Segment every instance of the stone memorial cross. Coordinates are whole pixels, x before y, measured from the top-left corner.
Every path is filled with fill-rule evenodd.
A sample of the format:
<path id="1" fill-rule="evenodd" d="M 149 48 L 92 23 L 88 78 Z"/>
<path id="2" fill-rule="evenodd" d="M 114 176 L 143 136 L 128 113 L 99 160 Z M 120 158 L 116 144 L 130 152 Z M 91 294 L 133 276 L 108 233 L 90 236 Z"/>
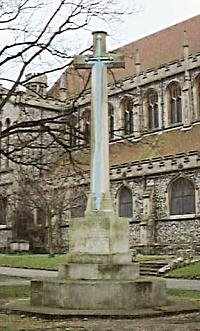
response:
<path id="1" fill-rule="evenodd" d="M 122 55 L 106 52 L 106 37 L 107 33 L 102 31 L 93 32 L 93 55 L 83 56 L 75 56 L 74 63 L 75 68 L 84 69 L 92 68 L 91 95 L 92 100 L 91 101 L 92 106 L 91 117 L 91 154 L 90 177 L 90 192 L 87 205 L 86 214 L 102 211 L 107 212 L 113 212 L 113 209 L 110 196 L 109 179 L 109 138 L 108 115 L 108 104 L 107 81 L 107 68 L 117 68 L 124 67 L 124 60 Z"/>

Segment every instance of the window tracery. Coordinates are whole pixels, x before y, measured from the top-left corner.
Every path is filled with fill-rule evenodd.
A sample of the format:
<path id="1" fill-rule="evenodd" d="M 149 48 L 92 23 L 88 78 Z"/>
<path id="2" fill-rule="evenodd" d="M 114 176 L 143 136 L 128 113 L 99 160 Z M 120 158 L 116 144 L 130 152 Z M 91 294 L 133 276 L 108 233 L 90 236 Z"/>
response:
<path id="1" fill-rule="evenodd" d="M 195 191 L 193 183 L 189 180 L 185 178 L 181 177 L 172 182 L 171 184 L 170 191 L 170 214 L 173 215 L 178 215 L 191 214 L 195 213 Z"/>
<path id="2" fill-rule="evenodd" d="M 133 212 L 132 199 L 132 193 L 130 189 L 126 187 L 122 187 L 119 192 L 119 216 L 122 217 L 128 217 L 128 218 L 132 217 Z"/>

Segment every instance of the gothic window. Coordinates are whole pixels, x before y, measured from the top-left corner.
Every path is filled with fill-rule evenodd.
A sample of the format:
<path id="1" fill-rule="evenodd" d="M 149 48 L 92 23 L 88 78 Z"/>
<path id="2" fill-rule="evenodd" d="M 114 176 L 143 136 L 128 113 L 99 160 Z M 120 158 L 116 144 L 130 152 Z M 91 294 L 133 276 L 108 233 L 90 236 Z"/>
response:
<path id="1" fill-rule="evenodd" d="M 76 125 L 77 121 L 75 117 L 76 116 L 72 116 L 72 117 L 69 124 L 69 143 L 71 147 L 75 147 L 77 142 L 77 130 Z"/>
<path id="2" fill-rule="evenodd" d="M 125 187 L 122 187 L 119 193 L 119 216 L 122 217 L 132 217 L 133 210 L 132 203 L 132 194 L 131 190 Z"/>
<path id="3" fill-rule="evenodd" d="M 89 144 L 90 140 L 90 110 L 88 109 L 86 109 L 83 114 L 83 126 L 82 131 L 83 129 L 84 140 L 86 144 Z"/>
<path id="4" fill-rule="evenodd" d="M 38 213 L 36 214 L 37 220 L 37 224 L 40 225 L 45 225 L 46 223 L 46 211 L 45 209 L 41 207 L 37 207 L 36 212 Z"/>
<path id="5" fill-rule="evenodd" d="M 2 225 L 6 224 L 6 214 L 7 200 L 6 198 L 0 197 L 0 224 Z"/>
<path id="6" fill-rule="evenodd" d="M 9 151 L 10 139 L 9 134 L 8 134 L 6 142 L 6 152 L 8 155 Z M 6 118 L 5 123 L 6 128 L 7 130 L 10 126 L 10 119 L 8 118 Z M 6 165 L 8 168 L 9 164 L 9 158 L 6 158 Z"/>
<path id="7" fill-rule="evenodd" d="M 170 124 L 181 123 L 182 121 L 182 107 L 181 92 L 181 88 L 179 83 L 177 82 L 173 82 L 169 84 L 168 89 L 168 93 L 169 103 L 168 101 L 169 107 L 169 118 Z"/>
<path id="8" fill-rule="evenodd" d="M 194 91 L 195 96 L 194 94 L 195 101 L 194 101 L 196 109 L 196 119 L 198 119 L 199 121 L 200 115 L 200 76 L 199 74 L 195 80 L 194 85 L 195 88 Z"/>
<path id="9" fill-rule="evenodd" d="M 171 187 L 170 194 L 171 192 L 170 201 L 170 214 L 172 215 L 176 215 L 191 214 L 195 213 L 195 192 L 193 183 L 189 180 L 181 177 L 172 182 Z"/>
<path id="10" fill-rule="evenodd" d="M 86 211 L 87 198 L 85 194 L 82 194 L 77 197 L 75 197 L 71 205 L 71 216 L 72 218 L 79 217 L 84 217 L 85 209 Z"/>
<path id="11" fill-rule="evenodd" d="M 133 133 L 134 129 L 133 106 L 133 99 L 129 97 L 125 97 L 122 102 L 122 110 L 123 126 L 123 130 L 125 135 L 127 135 Z"/>
<path id="12" fill-rule="evenodd" d="M 114 109 L 112 104 L 110 103 L 108 103 L 108 116 L 109 124 L 108 122 L 109 130 L 109 138 L 111 141 L 114 137 Z"/>
<path id="13" fill-rule="evenodd" d="M 2 129 L 2 123 L 0 120 L 0 135 L 1 135 Z M 2 148 L 2 144 L 1 137 L 0 138 L 0 151 Z M 2 160 L 1 157 L 1 151 L 0 153 L 0 169 L 1 167 Z"/>
<path id="14" fill-rule="evenodd" d="M 155 129 L 159 127 L 159 123 L 158 106 L 158 95 L 156 91 L 152 89 L 147 93 L 147 99 L 148 117 L 148 128 L 151 129 Z"/>
<path id="15" fill-rule="evenodd" d="M 198 78 L 198 89 L 197 87 L 198 91 L 197 94 L 198 92 L 197 96 L 198 108 L 198 114 L 200 114 L 200 75 Z"/>

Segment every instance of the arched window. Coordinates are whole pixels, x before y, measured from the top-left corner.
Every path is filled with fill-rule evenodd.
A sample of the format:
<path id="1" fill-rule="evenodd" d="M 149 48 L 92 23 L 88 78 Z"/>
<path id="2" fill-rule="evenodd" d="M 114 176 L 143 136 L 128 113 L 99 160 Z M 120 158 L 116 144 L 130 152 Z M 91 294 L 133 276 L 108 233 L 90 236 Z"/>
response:
<path id="1" fill-rule="evenodd" d="M 2 130 L 2 123 L 0 120 L 0 134 L 1 136 Z M 0 169 L 1 167 L 2 161 L 1 152 L 0 153 Z M 2 141 L 0 136 L 0 150 L 2 149 Z"/>
<path id="2" fill-rule="evenodd" d="M 123 126 L 123 130 L 125 135 L 127 135 L 133 133 L 134 129 L 134 125 L 133 110 L 133 99 L 129 97 L 125 97 L 122 101 L 122 110 Z"/>
<path id="3" fill-rule="evenodd" d="M 198 115 L 200 115 L 200 76 L 199 74 L 197 81 L 197 99 L 198 111 Z"/>
<path id="4" fill-rule="evenodd" d="M 170 83 L 167 89 L 168 91 L 168 104 L 169 116 L 169 120 L 170 124 L 181 123 L 182 121 L 182 107 L 181 92 L 181 88 L 179 83 L 177 82 L 173 82 L 171 83 Z"/>
<path id="5" fill-rule="evenodd" d="M 0 224 L 2 225 L 6 224 L 6 212 L 7 202 L 7 198 L 3 197 L 0 197 Z"/>
<path id="6" fill-rule="evenodd" d="M 114 137 L 114 109 L 112 104 L 110 103 L 108 103 L 108 116 L 109 124 L 108 122 L 109 130 L 109 138 L 111 141 Z"/>
<path id="7" fill-rule="evenodd" d="M 86 208 L 87 202 L 87 198 L 85 194 L 80 194 L 79 196 L 75 197 L 71 205 L 71 216 L 72 218 L 79 217 L 84 217 L 84 215 Z"/>
<path id="8" fill-rule="evenodd" d="M 77 130 L 76 126 L 77 124 L 77 120 L 75 116 L 72 116 L 71 120 L 70 118 L 69 127 L 69 143 L 71 147 L 75 147 L 77 143 Z"/>
<path id="9" fill-rule="evenodd" d="M 193 183 L 189 180 L 185 178 L 181 177 L 172 182 L 170 192 L 170 214 L 172 215 L 176 215 L 191 214 L 195 213 L 195 192 Z"/>
<path id="10" fill-rule="evenodd" d="M 86 144 L 89 144 L 90 140 L 90 111 L 91 110 L 87 109 L 84 111 L 83 118 L 83 130 L 84 140 Z"/>
<path id="11" fill-rule="evenodd" d="M 147 102 L 148 120 L 148 128 L 151 129 L 155 129 L 159 127 L 159 123 L 158 106 L 158 95 L 156 91 L 152 89 L 150 89 L 147 94 Z"/>
<path id="12" fill-rule="evenodd" d="M 10 138 L 9 134 L 8 134 L 6 142 L 6 151 L 7 155 L 9 154 L 10 144 Z M 5 123 L 6 128 L 7 130 L 10 126 L 10 118 L 6 118 Z M 6 161 L 6 165 L 8 168 L 9 164 L 9 159 L 7 156 Z"/>
<path id="13" fill-rule="evenodd" d="M 195 108 L 196 118 L 197 119 L 199 120 L 200 116 L 200 73 L 196 78 L 194 82 L 194 103 L 196 110 Z"/>
<path id="14" fill-rule="evenodd" d="M 132 194 L 131 190 L 125 187 L 124 187 L 120 189 L 119 194 L 119 216 L 122 217 L 132 217 L 133 212 L 132 203 Z"/>

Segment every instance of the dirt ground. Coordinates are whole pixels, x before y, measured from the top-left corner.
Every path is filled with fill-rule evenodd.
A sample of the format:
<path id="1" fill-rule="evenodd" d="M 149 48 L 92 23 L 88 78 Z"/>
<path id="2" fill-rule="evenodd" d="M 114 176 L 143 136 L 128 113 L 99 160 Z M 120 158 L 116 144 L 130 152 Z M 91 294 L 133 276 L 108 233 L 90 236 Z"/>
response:
<path id="1" fill-rule="evenodd" d="M 167 317 L 136 319 L 89 319 L 85 318 L 81 319 L 57 320 L 52 321 L 40 319 L 35 317 L 27 317 L 23 315 L 6 314 L 0 313 L 0 330 L 5 331 L 33 331 L 37 330 L 66 331 L 132 331 L 200 331 L 200 313 L 187 314 Z"/>

